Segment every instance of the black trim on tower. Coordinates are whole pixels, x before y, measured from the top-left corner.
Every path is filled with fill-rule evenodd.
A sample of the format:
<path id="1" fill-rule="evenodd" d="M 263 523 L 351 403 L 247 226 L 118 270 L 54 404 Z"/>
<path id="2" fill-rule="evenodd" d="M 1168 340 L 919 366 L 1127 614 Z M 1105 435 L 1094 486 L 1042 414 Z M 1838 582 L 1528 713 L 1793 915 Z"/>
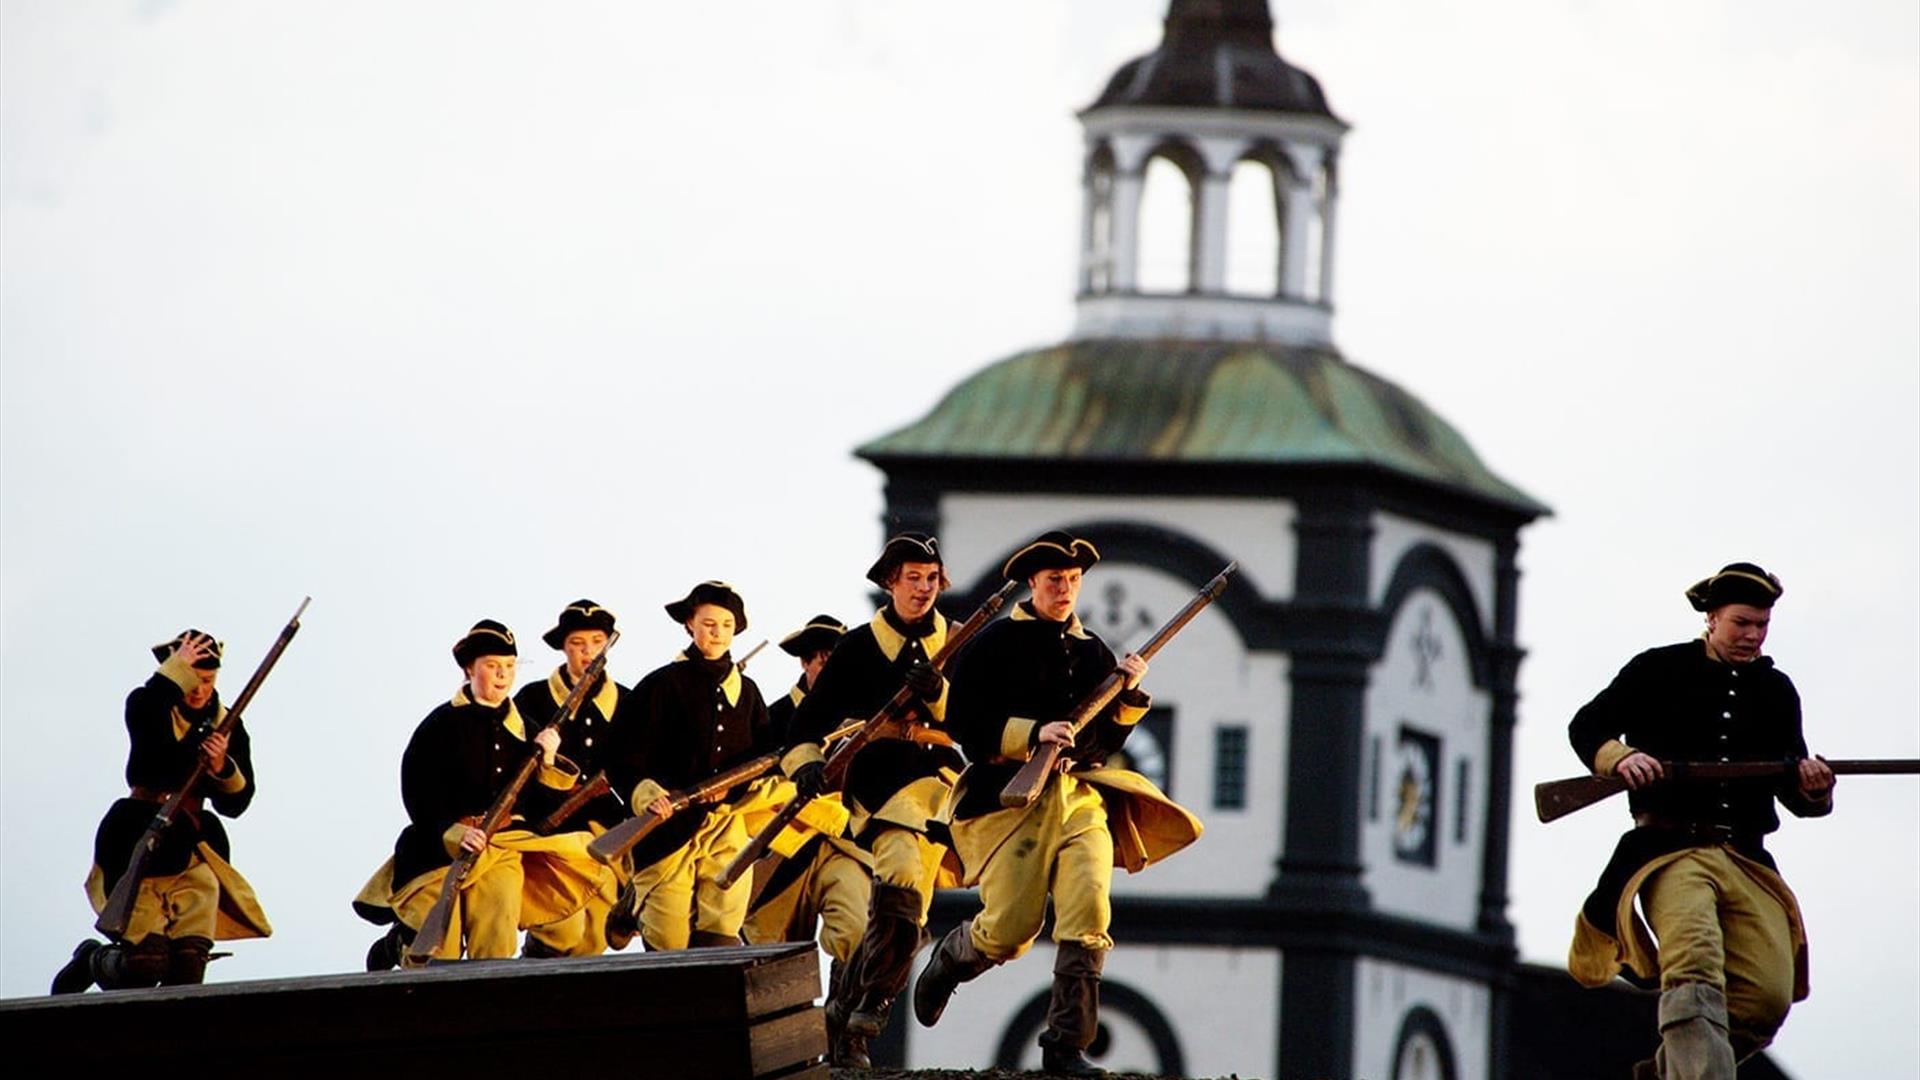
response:
<path id="1" fill-rule="evenodd" d="M 1377 655 L 1384 656 L 1388 645 L 1386 638 L 1401 607 L 1413 589 L 1428 588 L 1438 594 L 1450 610 L 1457 627 L 1465 640 L 1470 677 L 1474 687 L 1485 690 L 1492 684 L 1493 652 L 1485 628 L 1485 624 L 1466 578 L 1451 555 L 1434 543 L 1421 541 L 1408 548 L 1395 568 L 1380 606 L 1379 639 L 1375 647 Z"/>
<path id="2" fill-rule="evenodd" d="M 1504 537 L 1496 542 L 1493 705 L 1489 730 L 1489 800 L 1478 925 L 1481 934 L 1511 944 L 1516 940 L 1515 928 L 1507 915 L 1513 751 L 1517 714 L 1517 673 L 1525 652 L 1517 643 L 1517 609 L 1520 573 L 1517 563 L 1518 533 Z M 1489 1024 L 1489 1080 L 1507 1080 L 1511 1033 L 1509 1024 L 1512 1011 L 1512 979 L 1493 982 Z"/>

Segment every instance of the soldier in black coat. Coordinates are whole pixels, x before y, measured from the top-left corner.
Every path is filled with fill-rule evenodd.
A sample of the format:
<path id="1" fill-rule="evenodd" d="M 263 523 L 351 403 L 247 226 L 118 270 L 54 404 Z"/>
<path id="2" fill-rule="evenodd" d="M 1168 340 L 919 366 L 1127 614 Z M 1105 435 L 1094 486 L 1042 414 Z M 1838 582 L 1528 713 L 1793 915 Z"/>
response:
<path id="1" fill-rule="evenodd" d="M 732 639 L 748 625 L 743 600 L 729 584 L 710 580 L 694 587 L 685 598 L 666 605 L 667 615 L 686 629 L 692 642 L 669 663 L 645 676 L 623 700 L 613 726 L 618 739 L 615 754 L 606 761 L 610 779 L 636 812 L 650 812 L 667 819 L 632 849 L 633 879 L 609 919 L 608 944 L 621 949 L 637 929 L 650 950 L 738 944 L 752 882 L 744 878 L 723 890 L 716 879 L 749 838 L 736 801 L 747 796 L 746 789 L 725 793 L 718 804 L 693 805 L 675 813 L 668 795 L 773 749 L 767 710 L 756 684 L 739 670 L 730 653 Z"/>
<path id="2" fill-rule="evenodd" d="M 1624 835 L 1577 921 L 1569 968 L 1585 985 L 1603 986 L 1622 970 L 1660 983 L 1661 1051 L 1637 1076 L 1733 1078 L 1737 1062 L 1769 1044 L 1793 1002 L 1806 997 L 1806 938 L 1798 906 L 1762 841 L 1780 826 L 1775 801 L 1800 817 L 1831 813 L 1834 773 L 1806 752 L 1799 697 L 1791 681 L 1760 652 L 1781 587 L 1777 578 L 1752 563 L 1733 563 L 1687 590 L 1688 601 L 1707 616 L 1703 638 L 1644 651 L 1572 719 L 1568 733 L 1575 752 L 1598 775 L 1625 778 L 1636 828 Z M 1799 762 L 1789 776 L 1720 781 L 1668 780 L 1660 761 L 1782 761 Z M 1643 924 L 1632 906 L 1637 896 L 1647 919 Z"/>
<path id="3" fill-rule="evenodd" d="M 130 744 L 125 774 L 131 793 L 112 805 L 98 827 L 87 891 L 96 913 L 101 911 L 141 837 L 162 805 L 202 761 L 208 773 L 162 837 L 148 863 L 125 936 L 112 944 L 84 940 L 52 982 L 54 994 L 79 992 L 96 983 L 106 989 L 201 983 L 213 940 L 265 936 L 272 932 L 249 886 L 231 866 L 229 840 L 217 814 L 235 818 L 249 807 L 257 788 L 245 723 L 237 721 L 227 735 L 213 732 L 226 711 L 214 689 L 224 649 L 211 636 L 191 629 L 151 649 L 160 669 L 127 697 L 124 716 Z"/>
<path id="4" fill-rule="evenodd" d="M 616 620 L 613 613 L 589 599 L 580 599 L 567 606 L 541 640 L 551 648 L 562 652 L 565 660 L 543 681 L 526 683 L 514 696 L 514 704 L 531 731 L 551 724 L 586 670 L 608 645 Z M 614 747 L 611 724 L 621 700 L 628 692 L 602 669 L 570 723 L 560 728 L 560 753 L 588 778 L 605 769 Z M 522 955 L 539 958 L 598 954 L 605 951 L 604 925 L 612 897 L 603 902 L 597 894 L 586 907 L 558 925 L 529 927 Z M 622 798 L 610 788 L 546 831 L 553 833 L 583 832 L 595 836 L 630 816 Z M 540 787 L 529 792 L 529 822 L 538 824 L 569 796 Z"/>
<path id="5" fill-rule="evenodd" d="M 850 764 L 844 794 L 851 816 L 849 832 L 873 857 L 874 886 L 866 926 L 858 947 L 837 978 L 826 1014 L 834 1064 L 860 1067 L 867 1061 L 866 1043 L 883 1029 L 893 1002 L 907 982 L 945 851 L 941 822 L 964 761 L 947 739 L 937 743 L 881 738 L 867 745 Z M 929 662 L 945 643 L 949 622 L 934 608 L 937 597 L 949 585 L 936 539 L 907 532 L 890 539 L 866 576 L 890 597 L 867 624 L 846 633 L 796 712 L 782 765 L 802 795 L 818 794 L 827 734 L 850 720 L 868 720 L 906 684 L 917 698 L 920 718 L 937 725 L 945 718 L 946 682 Z"/>

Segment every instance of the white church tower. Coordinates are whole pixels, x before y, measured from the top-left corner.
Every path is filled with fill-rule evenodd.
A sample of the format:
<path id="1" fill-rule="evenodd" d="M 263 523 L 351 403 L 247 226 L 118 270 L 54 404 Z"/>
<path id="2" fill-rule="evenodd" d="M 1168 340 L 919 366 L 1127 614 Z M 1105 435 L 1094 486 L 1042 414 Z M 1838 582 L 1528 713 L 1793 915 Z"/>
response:
<path id="1" fill-rule="evenodd" d="M 1163 865 L 1114 879 L 1114 935 L 1094 1056 L 1103 1066 L 1164 1074 L 1484 1080 L 1504 1077 L 1514 934 L 1507 918 L 1507 826 L 1515 700 L 1518 532 L 1546 508 L 1489 471 L 1457 431 L 1403 389 L 1344 360 L 1331 337 L 1339 147 L 1346 130 L 1312 77 L 1279 57 L 1264 0 L 1172 0 L 1161 47 L 1123 66 L 1082 118 L 1087 140 L 1078 320 L 1071 340 L 998 361 L 959 384 L 928 415 L 857 450 L 886 474 L 887 526 L 938 533 L 956 586 L 955 613 L 991 591 L 1004 558 L 1039 532 L 1058 527 L 1092 539 L 1105 556 L 1083 593 L 1082 615 L 1118 652 L 1137 644 L 1231 558 L 1242 567 L 1226 594 L 1155 660 L 1149 682 L 1157 706 L 1128 745 L 1133 762 L 1207 823 L 1202 841 Z M 877 1049 L 912 1065 L 1033 1065 L 1052 966 L 1045 939 L 1033 955 L 963 987 L 936 1030 L 899 1022 Z M 1162 265 L 1141 231 L 1141 206 L 1164 181 L 1184 192 L 1192 226 Z M 935 908 L 948 925 L 977 909 L 971 893 L 948 893 Z"/>

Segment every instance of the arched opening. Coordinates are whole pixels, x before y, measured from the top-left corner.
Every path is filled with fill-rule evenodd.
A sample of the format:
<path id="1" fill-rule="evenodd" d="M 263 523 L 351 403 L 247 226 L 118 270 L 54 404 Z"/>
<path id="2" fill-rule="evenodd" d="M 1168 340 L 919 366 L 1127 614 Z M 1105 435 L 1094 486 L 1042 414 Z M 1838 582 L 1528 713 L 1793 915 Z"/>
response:
<path id="1" fill-rule="evenodd" d="M 1240 160 L 1230 173 L 1227 220 L 1225 289 L 1230 294 L 1274 297 L 1281 289 L 1281 179 L 1271 154 L 1254 154 Z"/>
<path id="2" fill-rule="evenodd" d="M 1156 150 L 1149 158 L 1143 172 L 1143 190 L 1140 203 L 1137 288 L 1144 293 L 1180 293 L 1192 290 L 1197 275 L 1194 268 L 1198 215 L 1198 188 L 1205 169 L 1197 153 L 1182 143 L 1170 143 Z"/>
<path id="3" fill-rule="evenodd" d="M 1114 274 L 1114 220 L 1113 209 L 1115 165 L 1111 148 L 1102 142 L 1088 158 L 1084 177 L 1086 206 L 1083 234 L 1083 266 L 1082 291 L 1086 293 L 1104 293 L 1112 290 Z"/>

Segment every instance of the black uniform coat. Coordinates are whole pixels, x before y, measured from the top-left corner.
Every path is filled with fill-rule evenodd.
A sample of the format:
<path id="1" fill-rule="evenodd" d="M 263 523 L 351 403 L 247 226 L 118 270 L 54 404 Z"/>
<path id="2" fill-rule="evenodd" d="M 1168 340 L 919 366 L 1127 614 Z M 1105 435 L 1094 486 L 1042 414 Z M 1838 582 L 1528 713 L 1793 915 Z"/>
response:
<path id="1" fill-rule="evenodd" d="M 1032 749 L 1041 725 L 1065 718 L 1118 665 L 1112 652 L 1099 638 L 1083 628 L 1076 615 L 1060 623 L 1036 617 L 1031 603 L 1023 600 L 1012 617 L 987 626 L 962 653 L 955 668 L 948 726 L 972 763 L 953 819 L 964 820 L 1003 809 L 998 795 L 1024 763 L 1025 752 L 1010 762 L 1003 750 L 1010 740 Z M 1134 727 L 1115 718 L 1121 709 L 1143 710 L 1151 700 L 1138 688 L 1121 692 L 1094 722 L 1083 728 L 1071 755 L 1085 766 L 1097 764 L 1121 747 Z"/>
<path id="2" fill-rule="evenodd" d="M 739 672 L 730 655 L 713 661 L 683 652 L 671 662 L 647 675 L 622 699 L 614 724 L 616 752 L 604 762 L 615 790 L 626 796 L 636 814 L 659 795 L 692 787 L 717 773 L 774 749 L 766 707 L 754 681 Z M 686 844 L 707 819 L 712 806 L 696 804 L 679 811 L 640 841 L 632 851 L 634 869 L 643 869 Z"/>
<path id="3" fill-rule="evenodd" d="M 804 678 L 785 695 L 767 704 L 768 708 L 771 738 L 776 745 L 786 746 L 792 743 L 792 723 L 800 702 L 806 695 L 808 690 Z"/>
<path id="4" fill-rule="evenodd" d="M 1576 714 L 1569 726 L 1569 741 L 1590 770 L 1612 739 L 1664 761 L 1775 761 L 1806 757 L 1799 697 L 1791 681 L 1764 656 L 1744 664 L 1723 663 L 1710 655 L 1702 639 L 1647 650 L 1632 659 L 1606 688 Z M 1799 791 L 1797 772 L 1778 776 L 1718 781 L 1659 783 L 1629 793 L 1630 810 L 1690 827 L 1639 826 L 1623 836 L 1582 912 L 1595 927 L 1612 935 L 1616 929 L 1616 910 L 1622 887 L 1649 861 L 1685 847 L 1727 842 L 1742 854 L 1770 868 L 1776 867 L 1762 840 L 1779 827 L 1775 799 L 1799 817 L 1821 816 L 1832 811 L 1831 799 L 1810 800 Z"/>
<path id="5" fill-rule="evenodd" d="M 948 621 L 936 611 L 915 625 L 904 624 L 888 605 L 867 623 L 844 634 L 796 711 L 788 741 L 789 751 L 802 745 L 822 748 L 827 735 L 848 720 L 868 720 L 903 687 L 906 669 L 916 662 L 930 662 L 929 645 L 936 654 L 950 629 Z M 862 749 L 848 770 L 845 792 L 870 814 L 879 812 L 896 793 L 915 781 L 940 776 L 943 769 L 956 775 L 966 763 L 954 748 L 898 739 L 877 739 Z M 945 694 L 940 701 L 919 704 L 914 711 L 923 719 L 940 720 L 945 714 Z"/>
<path id="6" fill-rule="evenodd" d="M 199 761 L 199 743 L 225 713 L 217 693 L 203 709 L 187 709 L 181 684 L 169 675 L 168 664 L 128 695 L 124 711 L 130 746 L 125 771 L 128 785 L 158 794 L 175 792 Z M 159 809 L 159 802 L 127 797 L 115 801 L 97 827 L 93 859 L 104 875 L 104 889 L 109 893 L 125 869 L 133 849 Z M 198 844 L 204 842 L 224 860 L 230 860 L 229 839 L 218 817 L 203 810 L 187 810 L 174 818 L 147 865 L 147 875 L 157 877 L 185 872 Z M 230 732 L 225 771 L 202 780 L 196 789 L 217 813 L 234 818 L 246 810 L 257 790 L 245 721 L 236 721 Z M 197 679 L 182 662 L 174 669 L 181 679 Z"/>
<path id="7" fill-rule="evenodd" d="M 611 725 L 621 698 L 630 692 L 602 672 L 571 722 L 560 727 L 560 753 L 578 767 L 583 777 L 605 768 L 615 749 Z M 544 681 L 526 684 L 514 696 L 514 703 L 529 733 L 537 732 L 553 722 L 573 687 L 566 665 L 561 664 Z M 588 830 L 590 821 L 607 828 L 630 816 L 617 786 L 587 804 L 552 831 L 561 832 Z M 562 793 L 549 794 L 550 789 L 530 792 L 528 821 L 535 824 L 566 798 Z"/>
<path id="8" fill-rule="evenodd" d="M 510 699 L 490 708 L 473 701 L 464 685 L 451 700 L 434 709 L 417 727 L 402 757 L 401 794 L 410 822 L 395 841 L 393 885 L 401 887 L 423 873 L 448 866 L 452 862 L 444 835 L 463 818 L 477 819 L 486 813 L 498 793 L 510 782 L 529 755 L 540 753 L 529 740 L 531 732 Z M 524 818 L 523 806 L 540 798 L 532 792 L 537 786 L 556 787 L 547 769 L 539 769 L 516 801 L 513 818 Z"/>

